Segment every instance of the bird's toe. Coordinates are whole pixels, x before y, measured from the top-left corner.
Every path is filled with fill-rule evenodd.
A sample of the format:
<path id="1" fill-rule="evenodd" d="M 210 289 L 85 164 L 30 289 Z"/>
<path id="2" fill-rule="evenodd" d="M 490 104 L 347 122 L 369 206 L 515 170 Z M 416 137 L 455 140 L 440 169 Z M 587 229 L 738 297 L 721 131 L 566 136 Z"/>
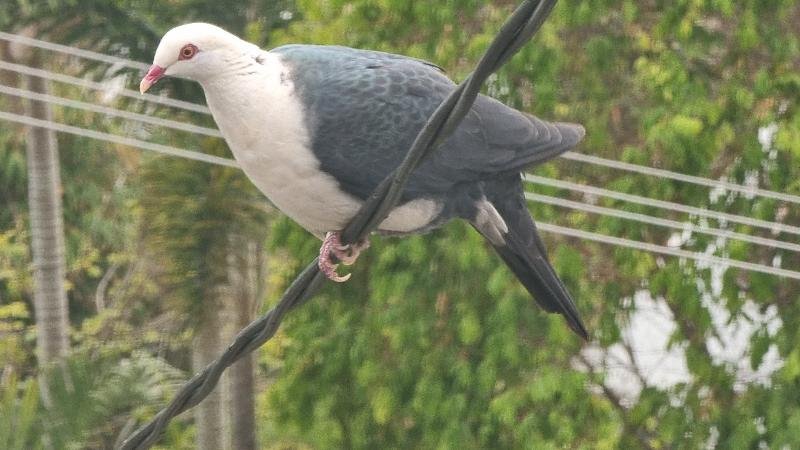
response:
<path id="1" fill-rule="evenodd" d="M 358 252 L 353 253 L 351 246 L 341 244 L 339 232 L 327 232 L 321 247 L 318 264 L 320 269 L 326 277 L 335 282 L 345 282 L 350 278 L 351 274 L 340 276 L 336 271 L 338 264 L 332 261 L 332 256 L 345 265 L 350 265 L 354 263 L 358 256 Z"/>

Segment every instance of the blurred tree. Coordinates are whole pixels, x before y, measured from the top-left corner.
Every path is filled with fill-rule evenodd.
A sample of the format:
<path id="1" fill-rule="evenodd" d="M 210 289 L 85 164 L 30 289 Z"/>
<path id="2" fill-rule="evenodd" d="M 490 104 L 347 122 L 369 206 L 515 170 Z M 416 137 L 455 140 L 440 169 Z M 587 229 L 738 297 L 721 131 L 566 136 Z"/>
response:
<path id="1" fill-rule="evenodd" d="M 39 368 L 39 395 L 45 407 L 52 410 L 53 404 L 50 385 L 58 379 L 68 376 L 65 364 L 70 349 L 68 304 L 65 283 L 66 268 L 62 200 L 62 188 L 58 147 L 55 132 L 44 128 L 28 127 L 25 143 L 28 187 L 28 198 L 33 276 L 33 294 L 36 331 L 36 355 Z M 23 112 L 28 116 L 51 122 L 53 115 L 49 104 L 23 100 Z M 43 60 L 39 51 L 12 47 L 11 54 L 16 53 L 16 60 L 33 67 L 43 67 Z M 23 76 L 23 87 L 33 92 L 49 94 L 48 81 L 42 78 Z M 45 427 L 45 434 L 40 437 L 51 447 L 54 439 L 52 427 Z M 25 33 L 34 33 L 36 28 L 28 28 Z"/>
<path id="2" fill-rule="evenodd" d="M 263 243 L 239 236 L 232 236 L 233 240 L 244 240 L 231 246 L 237 252 L 231 251 L 228 256 L 229 276 L 231 283 L 231 296 L 235 301 L 228 301 L 228 307 L 223 309 L 225 329 L 223 334 L 225 343 L 230 343 L 240 331 L 252 321 L 257 307 L 265 295 L 264 290 L 265 267 Z M 255 385 L 253 357 L 250 355 L 233 364 L 228 370 L 227 376 L 223 382 L 223 398 L 227 401 L 224 410 L 228 441 L 224 448 L 247 450 L 257 448 L 255 414 Z"/>
<path id="3" fill-rule="evenodd" d="M 692 264 L 630 250 L 550 237 L 556 265 L 588 317 L 597 343 L 582 351 L 560 322 L 533 309 L 519 288 L 480 243 L 458 224 L 430 236 L 376 245 L 356 269 L 351 285 L 333 289 L 291 318 L 283 338 L 268 346 L 266 361 L 286 364 L 268 395 L 266 417 L 278 421 L 268 436 L 320 448 L 353 447 L 579 448 L 746 447 L 796 445 L 800 429 L 789 424 L 800 412 L 797 395 L 775 396 L 798 383 L 798 283 L 766 275 Z M 798 2 L 714 1 L 643 2 L 623 1 L 561 1 L 543 32 L 492 80 L 486 91 L 507 103 L 540 116 L 585 123 L 588 136 L 580 151 L 635 163 L 798 193 L 798 160 L 792 132 L 797 116 L 798 13 Z M 449 69 L 454 78 L 463 78 L 513 5 L 505 2 L 423 2 L 330 0 L 297 4 L 302 19 L 275 34 L 276 42 L 332 43 L 391 51 L 428 59 Z M 730 192 L 709 195 L 708 188 L 562 162 L 539 168 L 539 174 L 583 181 L 625 192 L 787 223 L 800 223 L 798 207 Z M 642 293 L 668 308 L 666 322 L 676 324 L 663 353 L 677 351 L 688 365 L 688 381 L 658 385 L 638 362 L 637 349 L 625 365 L 629 379 L 621 381 L 607 358 L 618 349 L 640 345 L 646 334 L 633 335 L 630 326 L 646 308 L 633 298 Z M 662 229 L 535 204 L 534 216 L 541 220 L 662 244 L 675 237 Z M 800 267 L 798 254 L 692 234 L 680 242 L 697 251 L 794 268 Z M 779 352 L 784 367 L 769 380 L 770 390 L 753 381 L 741 382 L 740 368 L 720 358 L 719 347 L 738 346 L 757 371 L 768 349 Z M 294 227 L 282 222 L 273 234 L 276 243 L 309 258 L 311 250 Z M 745 344 L 735 344 L 721 336 L 741 322 L 758 323 Z M 760 314 L 776 307 L 783 327 L 770 331 L 748 313 L 748 303 Z M 598 199 L 601 205 L 663 217 L 658 209 Z M 774 140 L 765 148 L 757 138 L 775 126 Z M 721 223 L 721 227 L 758 235 L 758 230 Z"/>
<path id="4" fill-rule="evenodd" d="M 268 385 L 256 404 L 260 440 L 267 448 L 800 448 L 800 288 L 795 281 L 547 235 L 551 255 L 593 330 L 593 343 L 583 346 L 567 330 L 560 318 L 543 314 L 469 227 L 454 223 L 430 235 L 402 240 L 376 238 L 345 286 L 328 286 L 321 296 L 291 315 L 285 326 L 259 356 L 260 386 Z M 579 152 L 782 191 L 800 194 L 799 40 L 800 2 L 791 0 L 561 1 L 539 36 L 491 80 L 486 92 L 513 106 L 543 117 L 584 123 L 589 133 Z M 260 240 L 260 231 L 247 229 L 261 199 L 238 173 L 179 160 L 138 158 L 121 149 L 114 158 L 96 156 L 106 144 L 59 135 L 64 174 L 67 262 L 77 346 L 88 361 L 73 363 L 76 397 L 56 395 L 56 405 L 88 405 L 122 397 L 98 382 L 145 354 L 163 356 L 173 367 L 189 368 L 187 328 L 204 320 L 233 321 L 232 299 L 249 297 L 244 257 Z M 54 40 L 148 61 L 163 31 L 179 23 L 201 20 L 216 23 L 261 45 L 295 42 L 332 43 L 397 52 L 434 61 L 462 80 L 517 2 L 361 0 L 285 1 L 88 1 L 0 2 L 2 29 L 37 17 Z M 0 398 L 0 444 L 25 446 L 40 428 L 26 426 L 37 394 L 29 382 L 36 369 L 31 350 L 25 196 L 20 134 L 0 123 L 0 354 L 7 359 L 1 384 L 17 392 Z M 800 224 L 800 208 L 787 203 L 559 160 L 536 169 L 539 174 L 603 186 L 614 190 L 783 223 Z M 652 226 L 537 204 L 531 209 L 538 220 L 706 253 L 795 269 L 800 266 L 799 254 L 690 232 L 676 233 Z M 82 407 L 87 417 L 69 417 L 67 441 L 80 448 L 107 448 L 131 425 L 152 416 L 168 392 L 150 396 L 129 395 L 115 412 Z M 318 242 L 283 218 L 274 224 L 271 239 L 270 289 L 277 293 L 317 250 Z M 88 127 L 146 134 L 148 139 L 225 155 L 220 142 L 138 128 L 65 110 L 62 119 Z M 570 192 L 529 186 L 539 192 L 704 226 L 702 219 Z M 121 379 L 124 393 L 145 391 L 183 377 L 165 368 L 174 378 L 158 378 L 150 368 Z M 178 420 L 161 443 L 166 448 L 192 448 L 190 422 Z M 707 225 L 796 243 L 794 236 L 726 223 Z M 183 99 L 200 101 L 197 85 L 171 80 L 163 87 Z M 231 397 L 248 398 L 246 383 L 229 378 L 222 386 Z M 110 272 L 104 311 L 95 311 L 96 286 Z M 137 76 L 89 65 L 89 77 Z M 229 410 L 226 428 L 249 423 Z M 173 118 L 209 124 L 209 118 L 169 114 Z M 249 447 L 226 437 L 222 445 Z M 647 363 L 668 356 L 669 366 Z M 3 108 L 16 107 L 3 96 Z"/>
<path id="5" fill-rule="evenodd" d="M 255 269 L 251 266 L 238 264 L 237 260 L 252 252 L 252 243 L 259 241 L 264 232 L 263 200 L 240 171 L 179 159 L 157 159 L 147 163 L 143 169 L 141 206 L 146 220 L 142 234 L 163 268 L 163 277 L 158 283 L 166 288 L 172 307 L 180 310 L 185 324 L 193 331 L 192 354 L 192 370 L 198 372 L 219 355 L 232 336 L 226 320 L 240 314 L 240 307 L 249 313 L 253 301 L 250 295 L 242 295 L 241 279 L 254 280 L 247 274 Z M 223 416 L 233 410 L 239 415 L 253 414 L 248 402 L 240 404 L 233 399 L 252 398 L 253 393 L 223 399 L 221 395 L 232 391 L 217 388 L 195 411 L 198 449 L 222 449 L 228 430 L 223 430 Z M 222 384 L 234 383 L 242 388 L 252 385 L 252 366 L 244 364 L 237 367 L 238 380 L 223 380 Z M 220 154 L 228 151 L 219 140 L 209 139 L 203 144 L 205 153 Z M 237 432 L 244 437 L 255 433 L 241 428 L 253 419 L 238 417 L 228 423 L 237 422 Z M 242 323 L 240 318 L 233 323 Z"/>
<path id="6" fill-rule="evenodd" d="M 181 302 L 171 303 L 200 320 L 183 322 L 195 330 L 192 360 L 195 371 L 202 369 L 223 347 L 235 332 L 221 321 L 226 317 L 235 317 L 237 325 L 251 317 L 255 291 L 239 296 L 248 288 L 231 285 L 231 276 L 251 283 L 253 276 L 236 275 L 236 270 L 261 271 L 251 266 L 262 259 L 248 260 L 250 265 L 227 264 L 227 254 L 245 253 L 264 236 L 264 220 L 260 197 L 240 173 L 229 171 L 219 180 L 204 178 L 193 195 L 205 190 L 231 196 L 227 198 L 210 196 L 213 201 L 206 203 L 201 199 L 182 215 L 179 211 L 175 216 L 191 220 L 186 222 L 153 219 L 152 215 L 172 213 L 156 209 L 163 204 L 144 201 L 138 210 L 143 216 L 145 251 L 159 258 L 157 271 L 164 275 L 161 293 Z M 0 15 L 8 23 L 16 22 L 41 24 L 42 33 L 51 39 L 104 51 L 114 51 L 141 59 L 150 59 L 161 34 L 173 25 L 176 15 L 191 16 L 202 10 L 215 19 L 227 16 L 240 32 L 266 3 L 255 2 L 235 8 L 219 7 L 217 2 L 187 2 L 166 6 L 158 2 L 139 4 L 96 2 L 51 2 L 47 4 L 28 4 L 24 2 Z M 201 448 L 220 448 L 231 430 L 223 430 L 223 413 L 233 417 L 226 421 L 236 432 L 241 442 L 255 447 L 253 424 L 253 367 L 243 361 L 224 381 L 231 385 L 230 400 L 222 400 L 217 395 L 198 409 L 198 443 Z M 177 173 L 170 170 L 171 162 L 155 161 L 146 164 L 143 176 L 146 191 L 156 186 L 163 190 L 152 194 L 157 199 L 172 199 L 171 193 L 184 188 L 181 172 L 194 172 L 196 163 L 180 165 Z M 110 258 L 104 276 L 99 279 L 95 299 L 103 299 L 109 281 L 120 264 Z M 199 90 L 189 83 L 172 83 L 169 87 L 188 100 L 200 102 Z M 174 227 L 188 231 L 169 246 L 159 246 L 160 236 L 169 235 Z M 88 64 L 83 67 L 91 75 L 105 77 L 120 76 L 116 71 L 97 70 L 99 66 Z M 164 164 L 167 170 L 157 174 L 157 182 L 150 183 L 148 164 L 154 167 Z M 209 145 L 215 152 L 227 152 L 218 143 Z M 237 300 L 249 300 L 244 306 L 236 305 Z M 183 145 L 190 148 L 194 141 L 187 139 Z M 209 299 L 206 305 L 198 305 L 198 300 Z M 174 263 L 171 258 L 189 258 Z M 240 181 L 231 184 L 230 177 Z"/>
<path id="7" fill-rule="evenodd" d="M 65 264 L 63 222 L 61 203 L 61 188 L 57 144 L 54 131 L 41 128 L 30 127 L 27 140 L 29 199 L 34 277 L 34 295 L 37 330 L 37 345 L 40 362 L 43 366 L 61 360 L 68 354 L 69 348 L 67 299 L 64 284 Z M 27 115 L 44 120 L 53 120 L 49 106 L 34 102 L 25 102 Z M 26 77 L 28 90 L 47 94 L 46 81 L 33 77 Z M 40 58 L 32 58 L 33 66 L 39 66 Z"/>

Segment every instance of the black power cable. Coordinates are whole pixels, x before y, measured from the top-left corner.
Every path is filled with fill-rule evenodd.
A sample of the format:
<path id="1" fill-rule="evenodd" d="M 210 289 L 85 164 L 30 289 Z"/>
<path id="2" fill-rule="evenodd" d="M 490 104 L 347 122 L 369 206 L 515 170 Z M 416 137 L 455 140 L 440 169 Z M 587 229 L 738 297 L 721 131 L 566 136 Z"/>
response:
<path id="1" fill-rule="evenodd" d="M 418 135 L 401 165 L 386 178 L 368 198 L 341 234 L 343 243 L 357 242 L 368 236 L 388 215 L 399 200 L 408 179 L 415 167 L 453 132 L 470 109 L 487 77 L 514 55 L 538 30 L 551 11 L 557 0 L 525 0 L 515 11 L 502 27 L 474 70 L 438 107 Z M 214 388 L 225 369 L 243 356 L 248 354 L 268 341 L 276 332 L 285 313 L 291 309 L 302 304 L 317 292 L 325 278 L 319 270 L 318 257 L 303 270 L 286 291 L 277 305 L 265 315 L 244 328 L 221 356 L 186 382 L 167 407 L 161 410 L 149 423 L 132 433 L 121 445 L 122 450 L 145 449 L 151 447 L 163 432 L 172 418 L 200 403 Z"/>

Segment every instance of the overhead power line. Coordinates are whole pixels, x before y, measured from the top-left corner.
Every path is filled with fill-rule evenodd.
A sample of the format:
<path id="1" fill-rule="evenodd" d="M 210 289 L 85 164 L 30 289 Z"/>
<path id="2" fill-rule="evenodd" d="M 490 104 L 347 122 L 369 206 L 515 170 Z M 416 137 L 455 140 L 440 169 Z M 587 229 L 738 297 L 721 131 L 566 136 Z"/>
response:
<path id="1" fill-rule="evenodd" d="M 0 111 L 0 119 L 32 126 L 44 128 L 75 135 L 140 149 L 183 158 L 236 168 L 240 167 L 234 160 L 201 153 L 164 145 L 143 141 L 136 139 L 67 125 L 61 123 L 43 120 L 4 111 Z"/>
<path id="2" fill-rule="evenodd" d="M 107 115 L 182 131 L 195 134 L 200 134 L 208 136 L 222 138 L 221 134 L 217 129 L 199 126 L 193 124 L 161 118 L 149 115 L 136 113 L 118 109 L 56 96 L 16 88 L 0 84 L 0 93 L 48 103 Z"/>
<path id="3" fill-rule="evenodd" d="M 685 230 L 730 239 L 797 252 L 800 252 L 800 244 L 797 244 L 725 230 L 704 226 L 699 226 L 689 222 L 682 222 L 636 213 L 579 202 L 557 197 L 548 196 L 530 192 L 525 192 L 526 199 L 537 202 L 602 215 L 615 217 L 683 231 Z"/>
<path id="4" fill-rule="evenodd" d="M 540 195 L 535 193 L 526 193 L 529 199 L 546 203 L 677 229 L 689 229 L 693 231 L 794 251 L 800 250 L 800 245 L 730 231 L 698 226 L 655 217 Z M 786 201 L 800 203 L 800 197 L 716 180 L 709 179 L 572 152 L 562 155 L 566 159 L 696 184 L 708 187 L 720 187 L 738 192 Z M 227 159 L 125 137 L 17 115 L 13 118 L 0 111 L 0 117 L 9 120 L 147 150 L 180 157 L 233 167 L 239 167 L 234 161 Z M 0 92 L 21 97 L 90 111 L 208 136 L 222 137 L 218 130 L 144 115 L 65 98 L 35 93 L 1 85 Z M 584 192 L 701 216 L 774 230 L 800 234 L 800 228 L 777 223 L 728 214 L 606 190 L 584 185 Z M 148 65 L 140 62 L 0 31 L 0 39 L 38 47 L 44 49 L 111 64 L 117 64 L 140 70 L 146 70 Z M 107 91 L 108 87 L 100 83 L 12 63 L 0 61 L 0 69 L 8 70 L 96 90 Z M 122 89 L 120 95 L 196 112 L 209 113 L 206 106 L 153 95 L 142 95 L 135 91 Z M 574 190 L 582 185 L 569 186 L 560 180 L 540 179 L 533 175 L 526 177 L 528 181 Z M 742 267 L 734 262 L 733 267 Z"/>
<path id="5" fill-rule="evenodd" d="M 110 91 L 109 86 L 90 80 L 71 76 L 0 60 L 0 69 L 37 77 L 47 79 L 53 81 L 105 92 Z M 141 94 L 137 91 L 122 88 L 113 90 L 120 95 L 137 100 L 144 100 L 166 106 L 204 114 L 210 114 L 210 110 L 205 106 L 193 103 L 150 94 Z"/>
<path id="6" fill-rule="evenodd" d="M 622 170 L 714 188 L 721 188 L 746 194 L 800 204 L 800 196 L 747 186 L 720 180 L 716 180 L 655 168 L 573 152 L 568 152 L 560 156 L 566 159 Z M 100 53 L 11 33 L 0 32 L 0 39 L 79 57 L 112 64 L 118 64 L 135 69 L 146 70 L 149 66 L 145 63 L 121 57 Z M 173 101 L 192 106 L 183 107 L 176 104 L 165 104 L 169 106 L 209 114 L 207 107 L 189 102 L 169 99 Z M 146 100 L 164 104 L 164 102 L 153 100 L 152 97 L 159 99 L 164 97 L 152 96 L 145 96 Z M 137 99 L 142 97 L 135 91 L 127 91 L 126 96 L 132 92 Z"/>
<path id="7" fill-rule="evenodd" d="M 627 247 L 650 252 L 691 259 L 712 264 L 717 264 L 794 279 L 800 280 L 800 272 L 753 263 L 678 249 L 596 233 L 545 223 L 537 222 L 537 227 L 541 230 L 573 237 L 619 246 Z"/>
<path id="8" fill-rule="evenodd" d="M 716 180 L 645 166 L 633 164 L 615 160 L 611 160 L 595 156 L 582 154 L 574 152 L 566 152 L 560 156 L 566 159 L 617 169 L 663 178 L 676 180 L 713 188 L 721 188 L 745 194 L 775 199 L 788 202 L 800 204 L 800 196 L 757 188 L 738 184 L 720 180 Z"/>
<path id="9" fill-rule="evenodd" d="M 0 119 L 32 126 L 40 127 L 71 134 L 167 155 L 235 168 L 240 168 L 235 160 L 148 142 L 126 137 L 34 118 L 8 112 L 0 111 Z M 714 257 L 704 254 L 599 234 L 548 224 L 540 224 L 541 230 L 576 237 L 584 237 L 590 240 L 669 255 L 724 264 L 738 268 L 792 278 L 800 277 L 800 272 L 796 272 L 728 258 Z M 667 226 L 677 225 L 681 222 L 668 221 L 671 225 L 667 225 L 657 218 L 588 205 L 584 205 L 587 212 L 602 213 L 633 220 L 641 219 L 649 223 Z M 573 207 L 577 202 L 526 192 L 526 198 L 535 201 Z M 793 244 L 765 239 L 771 243 L 755 241 L 764 239 L 750 236 L 746 240 L 756 243 L 795 250 L 797 246 Z M 543 179 L 537 181 L 559 181 L 540 177 L 530 176 Z M 728 233 L 723 230 L 715 230 L 728 237 Z M 589 186 L 583 186 L 592 189 L 599 189 Z"/>
<path id="10" fill-rule="evenodd" d="M 537 184 L 580 192 L 629 202 L 664 209 L 710 218 L 723 222 L 731 222 L 770 230 L 776 232 L 783 232 L 800 235 L 800 227 L 774 222 L 766 221 L 745 216 L 724 213 L 696 207 L 644 197 L 566 181 L 553 179 L 529 174 L 524 174 L 523 180 Z"/>
<path id="11" fill-rule="evenodd" d="M 76 47 L 54 43 L 22 35 L 0 31 L 0 38 L 7 41 L 43 49 L 106 63 L 120 65 L 142 71 L 148 70 L 149 65 L 145 63 L 102 53 L 87 50 Z"/>

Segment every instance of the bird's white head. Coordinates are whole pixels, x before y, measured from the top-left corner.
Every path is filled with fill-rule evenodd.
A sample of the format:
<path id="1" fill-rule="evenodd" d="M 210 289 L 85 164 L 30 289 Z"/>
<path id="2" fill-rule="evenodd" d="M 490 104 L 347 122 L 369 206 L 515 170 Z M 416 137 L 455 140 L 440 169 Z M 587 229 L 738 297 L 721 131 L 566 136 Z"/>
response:
<path id="1" fill-rule="evenodd" d="M 173 28 L 163 36 L 156 51 L 153 64 L 140 82 L 140 92 L 144 93 L 163 76 L 173 76 L 202 82 L 206 79 L 226 72 L 240 58 L 257 56 L 261 49 L 218 27 L 207 23 L 190 23 Z"/>

